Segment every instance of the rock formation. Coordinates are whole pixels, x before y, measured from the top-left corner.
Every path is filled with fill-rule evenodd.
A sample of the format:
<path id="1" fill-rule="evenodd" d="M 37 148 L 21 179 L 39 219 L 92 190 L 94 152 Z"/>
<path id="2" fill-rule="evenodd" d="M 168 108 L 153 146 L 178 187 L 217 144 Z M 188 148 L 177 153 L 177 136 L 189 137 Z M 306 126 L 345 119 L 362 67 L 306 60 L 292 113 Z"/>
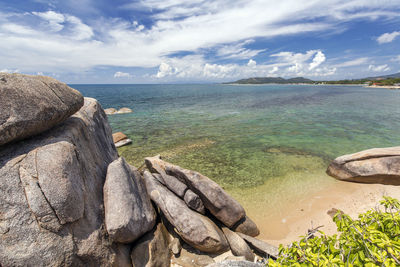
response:
<path id="1" fill-rule="evenodd" d="M 117 132 L 112 135 L 115 146 L 116 148 L 121 147 L 132 143 L 132 140 L 127 137 L 126 135 L 121 132 Z"/>
<path id="2" fill-rule="evenodd" d="M 0 116 L 0 146 L 9 142 L 22 139 L 42 132 L 51 128 L 57 124 L 63 121 L 76 112 L 83 106 L 83 97 L 79 92 L 69 87 L 65 84 L 51 78 L 42 76 L 34 76 L 18 74 L 12 74 L 0 73 L 0 105 L 1 109 Z"/>
<path id="3" fill-rule="evenodd" d="M 386 148 L 375 148 L 366 150 L 356 153 L 342 156 L 335 159 L 329 166 L 327 170 L 327 174 L 337 179 L 346 181 L 364 183 L 376 183 L 394 185 L 400 185 L 400 147 L 390 147 Z"/>

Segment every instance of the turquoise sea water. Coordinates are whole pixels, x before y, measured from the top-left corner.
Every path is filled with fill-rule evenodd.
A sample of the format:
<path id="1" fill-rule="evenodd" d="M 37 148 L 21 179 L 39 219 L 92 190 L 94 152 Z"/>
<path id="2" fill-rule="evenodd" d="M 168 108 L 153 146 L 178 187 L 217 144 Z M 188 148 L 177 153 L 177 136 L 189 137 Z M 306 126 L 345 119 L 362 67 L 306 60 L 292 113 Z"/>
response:
<path id="1" fill-rule="evenodd" d="M 226 85 L 72 85 L 85 95 L 98 99 L 104 108 L 130 107 L 134 113 L 108 116 L 113 132 L 123 131 L 133 141 L 132 145 L 120 148 L 118 152 L 136 167 L 142 166 L 144 157 L 160 154 L 167 160 L 183 167 L 201 172 L 216 181 L 244 205 L 249 215 L 260 225 L 265 237 L 272 237 L 276 231 L 272 230 L 268 221 L 282 218 L 290 205 L 320 190 L 324 190 L 338 182 L 324 173 L 330 161 L 338 156 L 374 147 L 396 146 L 400 144 L 400 90 L 392 90 L 354 86 L 267 85 L 248 86 Z"/>
<path id="2" fill-rule="evenodd" d="M 121 148 L 120 153 L 138 168 L 142 164 L 144 157 L 160 154 L 170 161 L 201 172 L 210 176 L 225 187 L 250 187 L 262 184 L 269 179 L 283 176 L 289 172 L 306 172 L 325 169 L 330 160 L 340 155 L 374 147 L 394 146 L 400 144 L 400 91 L 352 86 L 267 85 L 249 85 L 245 86 L 229 85 L 72 85 L 85 95 L 98 99 L 104 108 L 115 107 L 128 107 L 134 109 L 134 113 L 108 116 L 113 132 L 122 131 L 133 140 L 133 145 Z"/>

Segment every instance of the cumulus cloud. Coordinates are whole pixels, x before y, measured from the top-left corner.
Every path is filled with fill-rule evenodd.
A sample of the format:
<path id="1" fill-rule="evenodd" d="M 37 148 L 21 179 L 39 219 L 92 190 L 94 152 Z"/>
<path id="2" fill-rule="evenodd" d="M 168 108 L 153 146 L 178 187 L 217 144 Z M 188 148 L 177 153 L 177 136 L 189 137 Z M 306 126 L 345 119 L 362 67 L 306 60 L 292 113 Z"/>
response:
<path id="1" fill-rule="evenodd" d="M 17 73 L 21 72 L 17 69 L 2 69 L 1 71 L 0 69 L 0 73 Z"/>
<path id="2" fill-rule="evenodd" d="M 175 0 L 149 0 L 137 2 L 118 7 L 124 9 L 143 9 L 149 14 L 151 23 L 145 27 L 138 21 L 134 22 L 120 18 L 105 18 L 101 16 L 87 20 L 77 15 L 58 12 L 54 10 L 43 12 L 22 12 L 11 15 L 0 13 L 0 62 L 6 66 L 17 66 L 23 72 L 36 72 L 38 68 L 45 72 L 78 72 L 99 66 L 134 67 L 155 68 L 164 62 L 172 68 L 171 72 L 161 70 L 160 75 L 168 76 L 173 75 L 190 75 L 178 68 L 179 63 L 173 64 L 168 61 L 170 55 L 183 51 L 198 54 L 205 50 L 216 55 L 214 62 L 209 62 L 207 69 L 220 69 L 221 73 L 233 73 L 236 67 L 219 68 L 212 65 L 220 59 L 251 59 L 265 49 L 253 49 L 248 41 L 257 38 L 269 38 L 313 32 L 324 32 L 341 28 L 344 22 L 354 19 L 392 18 L 397 17 L 398 0 L 376 1 L 348 0 L 316 0 L 312 1 L 300 0 L 265 1 L 253 0 L 246 1 L 238 0 L 193 1 Z M 306 62 L 299 60 L 288 65 L 282 61 L 277 67 L 282 71 L 289 69 L 294 72 L 302 73 L 316 73 L 317 69 L 322 70 L 323 56 L 314 51 L 310 56 Z M 263 67 L 263 64 L 257 64 L 257 71 L 263 70 L 266 74 L 276 66 Z M 197 62 L 191 69 L 203 70 L 205 65 Z"/>
<path id="3" fill-rule="evenodd" d="M 369 65 L 368 70 L 376 72 L 382 72 L 389 71 L 390 69 L 390 67 L 386 64 L 382 65 Z"/>
<path id="4" fill-rule="evenodd" d="M 380 44 L 389 43 L 395 40 L 400 34 L 400 32 L 399 31 L 395 31 L 391 33 L 385 33 L 381 35 L 377 38 L 377 42 Z"/>
<path id="5" fill-rule="evenodd" d="M 320 51 L 318 51 L 314 57 L 312 61 L 309 65 L 309 70 L 313 70 L 314 69 L 324 62 L 326 59 L 325 55 Z"/>
<path id="6" fill-rule="evenodd" d="M 131 74 L 123 72 L 118 71 L 118 73 L 117 71 L 114 75 L 114 78 L 131 78 L 132 76 Z"/>
<path id="7" fill-rule="evenodd" d="M 251 59 L 250 59 L 247 64 L 247 66 L 251 67 L 255 67 L 257 64 L 255 60 Z"/>

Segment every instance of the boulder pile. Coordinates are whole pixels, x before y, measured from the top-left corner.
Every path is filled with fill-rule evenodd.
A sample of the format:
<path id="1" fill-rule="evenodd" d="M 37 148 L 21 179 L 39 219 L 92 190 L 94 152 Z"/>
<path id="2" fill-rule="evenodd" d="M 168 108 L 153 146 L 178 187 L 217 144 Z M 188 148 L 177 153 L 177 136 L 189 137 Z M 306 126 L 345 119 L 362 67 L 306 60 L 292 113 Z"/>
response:
<path id="1" fill-rule="evenodd" d="M 0 241 L 0 267 L 15 266 L 169 266 L 173 263 L 182 266 L 237 266 L 229 263 L 232 259 L 240 260 L 240 266 L 253 266 L 257 254 L 263 257 L 277 257 L 277 248 L 255 238 L 259 233 L 257 226 L 247 217 L 244 208 L 213 181 L 197 172 L 185 169 L 162 160 L 159 156 L 146 158 L 147 170 L 141 171 L 130 165 L 117 153 L 105 112 L 95 99 L 83 98 L 80 93 L 64 84 L 50 78 L 13 74 L 0 74 Z M 226 261 L 220 265 L 214 261 L 216 257 Z"/>

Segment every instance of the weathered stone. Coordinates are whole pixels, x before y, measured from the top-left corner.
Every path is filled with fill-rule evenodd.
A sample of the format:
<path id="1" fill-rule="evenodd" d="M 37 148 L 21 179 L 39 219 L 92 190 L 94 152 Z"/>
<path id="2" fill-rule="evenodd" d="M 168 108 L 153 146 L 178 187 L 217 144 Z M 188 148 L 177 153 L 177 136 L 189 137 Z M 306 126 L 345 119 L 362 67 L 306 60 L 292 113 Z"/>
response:
<path id="1" fill-rule="evenodd" d="M 261 256 L 266 257 L 270 257 L 276 259 L 279 253 L 278 248 L 265 242 L 255 238 L 241 233 L 237 233 L 240 237 L 244 239 L 256 252 L 260 253 Z"/>
<path id="2" fill-rule="evenodd" d="M 377 183 L 389 185 L 400 185 L 400 146 L 397 147 L 377 148 L 366 150 L 353 154 L 346 155 L 336 158 L 329 166 L 327 170 L 327 174 L 337 179 L 345 181 L 364 183 Z"/>
<path id="3" fill-rule="evenodd" d="M 172 262 L 173 263 L 177 264 L 178 266 L 187 267 L 202 267 L 207 266 L 210 264 L 215 263 L 214 259 L 210 256 L 206 254 L 200 252 L 187 246 L 185 246 L 181 251 L 180 255 L 177 257 L 178 256 L 173 257 Z"/>
<path id="4" fill-rule="evenodd" d="M 132 143 L 132 140 L 130 139 L 126 139 L 119 141 L 115 143 L 115 147 L 118 148 L 123 146 L 128 145 Z"/>
<path id="5" fill-rule="evenodd" d="M 171 251 L 174 255 L 179 255 L 181 251 L 182 247 L 179 239 L 178 238 L 174 238 L 170 244 L 169 247 Z"/>
<path id="6" fill-rule="evenodd" d="M 254 261 L 254 255 L 252 251 L 245 241 L 237 234 L 234 232 L 225 227 L 221 227 L 227 239 L 231 249 L 233 255 L 237 256 L 241 256 L 245 257 L 246 260 L 250 261 Z"/>
<path id="7" fill-rule="evenodd" d="M 238 222 L 235 225 L 232 229 L 233 231 L 242 233 L 253 237 L 258 236 L 260 232 L 256 224 L 247 216 L 246 216 L 243 218 Z"/>
<path id="8" fill-rule="evenodd" d="M 110 115 L 117 113 L 117 110 L 114 108 L 108 108 L 104 110 L 105 112 L 105 114 Z"/>
<path id="9" fill-rule="evenodd" d="M 148 171 L 144 171 L 144 177 L 148 193 L 165 217 L 175 228 L 176 233 L 186 242 L 195 248 L 201 251 L 215 253 L 227 250 L 228 246 L 227 242 L 221 230 L 208 218 L 195 212 L 188 208 L 184 202 L 160 183 Z"/>
<path id="10" fill-rule="evenodd" d="M 131 113 L 133 112 L 132 109 L 125 107 L 124 107 L 120 109 L 115 113 L 120 114 Z"/>
<path id="11" fill-rule="evenodd" d="M 136 242 L 131 253 L 132 267 L 169 267 L 171 254 L 168 248 L 168 234 L 165 228 L 162 223 L 159 223 L 155 229 L 145 235 Z"/>
<path id="12" fill-rule="evenodd" d="M 124 133 L 120 132 L 117 132 L 112 134 L 114 144 L 115 143 L 116 143 L 122 140 L 124 140 L 128 138 Z"/>
<path id="13" fill-rule="evenodd" d="M 205 209 L 203 204 L 199 196 L 189 189 L 190 190 L 187 190 L 184 196 L 184 200 L 188 207 L 204 215 L 205 213 Z"/>
<path id="14" fill-rule="evenodd" d="M 163 172 L 176 177 L 182 181 L 195 193 L 200 197 L 205 207 L 218 219 L 227 226 L 231 227 L 245 216 L 245 211 L 241 205 L 224 191 L 219 185 L 207 177 L 197 172 L 184 169 L 180 167 L 161 160 L 159 156 L 151 157 L 145 159 L 146 164 L 149 169 L 162 175 Z"/>
<path id="15" fill-rule="evenodd" d="M 17 74 L 0 73 L 0 146 L 13 141 L 20 140 L 45 131 L 60 123 L 79 110 L 83 104 L 83 97 L 79 92 L 56 80 L 48 77 Z"/>
<path id="16" fill-rule="evenodd" d="M 185 194 L 188 189 L 187 186 L 175 177 L 168 175 L 163 172 L 162 173 L 162 174 L 157 173 L 153 173 L 153 176 L 160 182 L 173 192 L 178 196 L 183 199 Z"/>
<path id="17" fill-rule="evenodd" d="M 85 103 L 80 111 L 50 130 L 21 142 L 7 144 L 1 147 L 0 152 L 0 262 L 2 266 L 110 266 L 118 262 L 127 262 L 121 258 L 124 254 L 119 252 L 125 250 L 125 245 L 112 244 L 108 239 L 104 224 L 103 185 L 106 177 L 107 165 L 118 157 L 112 139 L 106 116 L 98 102 L 93 99 L 85 98 Z"/>
<path id="18" fill-rule="evenodd" d="M 155 224 L 156 215 L 146 191 L 142 177 L 136 169 L 128 165 L 124 159 L 120 157 L 108 166 L 106 180 L 104 186 L 104 196 L 105 218 L 106 229 L 111 239 L 116 242 L 125 243 L 130 243 L 152 229 Z"/>

